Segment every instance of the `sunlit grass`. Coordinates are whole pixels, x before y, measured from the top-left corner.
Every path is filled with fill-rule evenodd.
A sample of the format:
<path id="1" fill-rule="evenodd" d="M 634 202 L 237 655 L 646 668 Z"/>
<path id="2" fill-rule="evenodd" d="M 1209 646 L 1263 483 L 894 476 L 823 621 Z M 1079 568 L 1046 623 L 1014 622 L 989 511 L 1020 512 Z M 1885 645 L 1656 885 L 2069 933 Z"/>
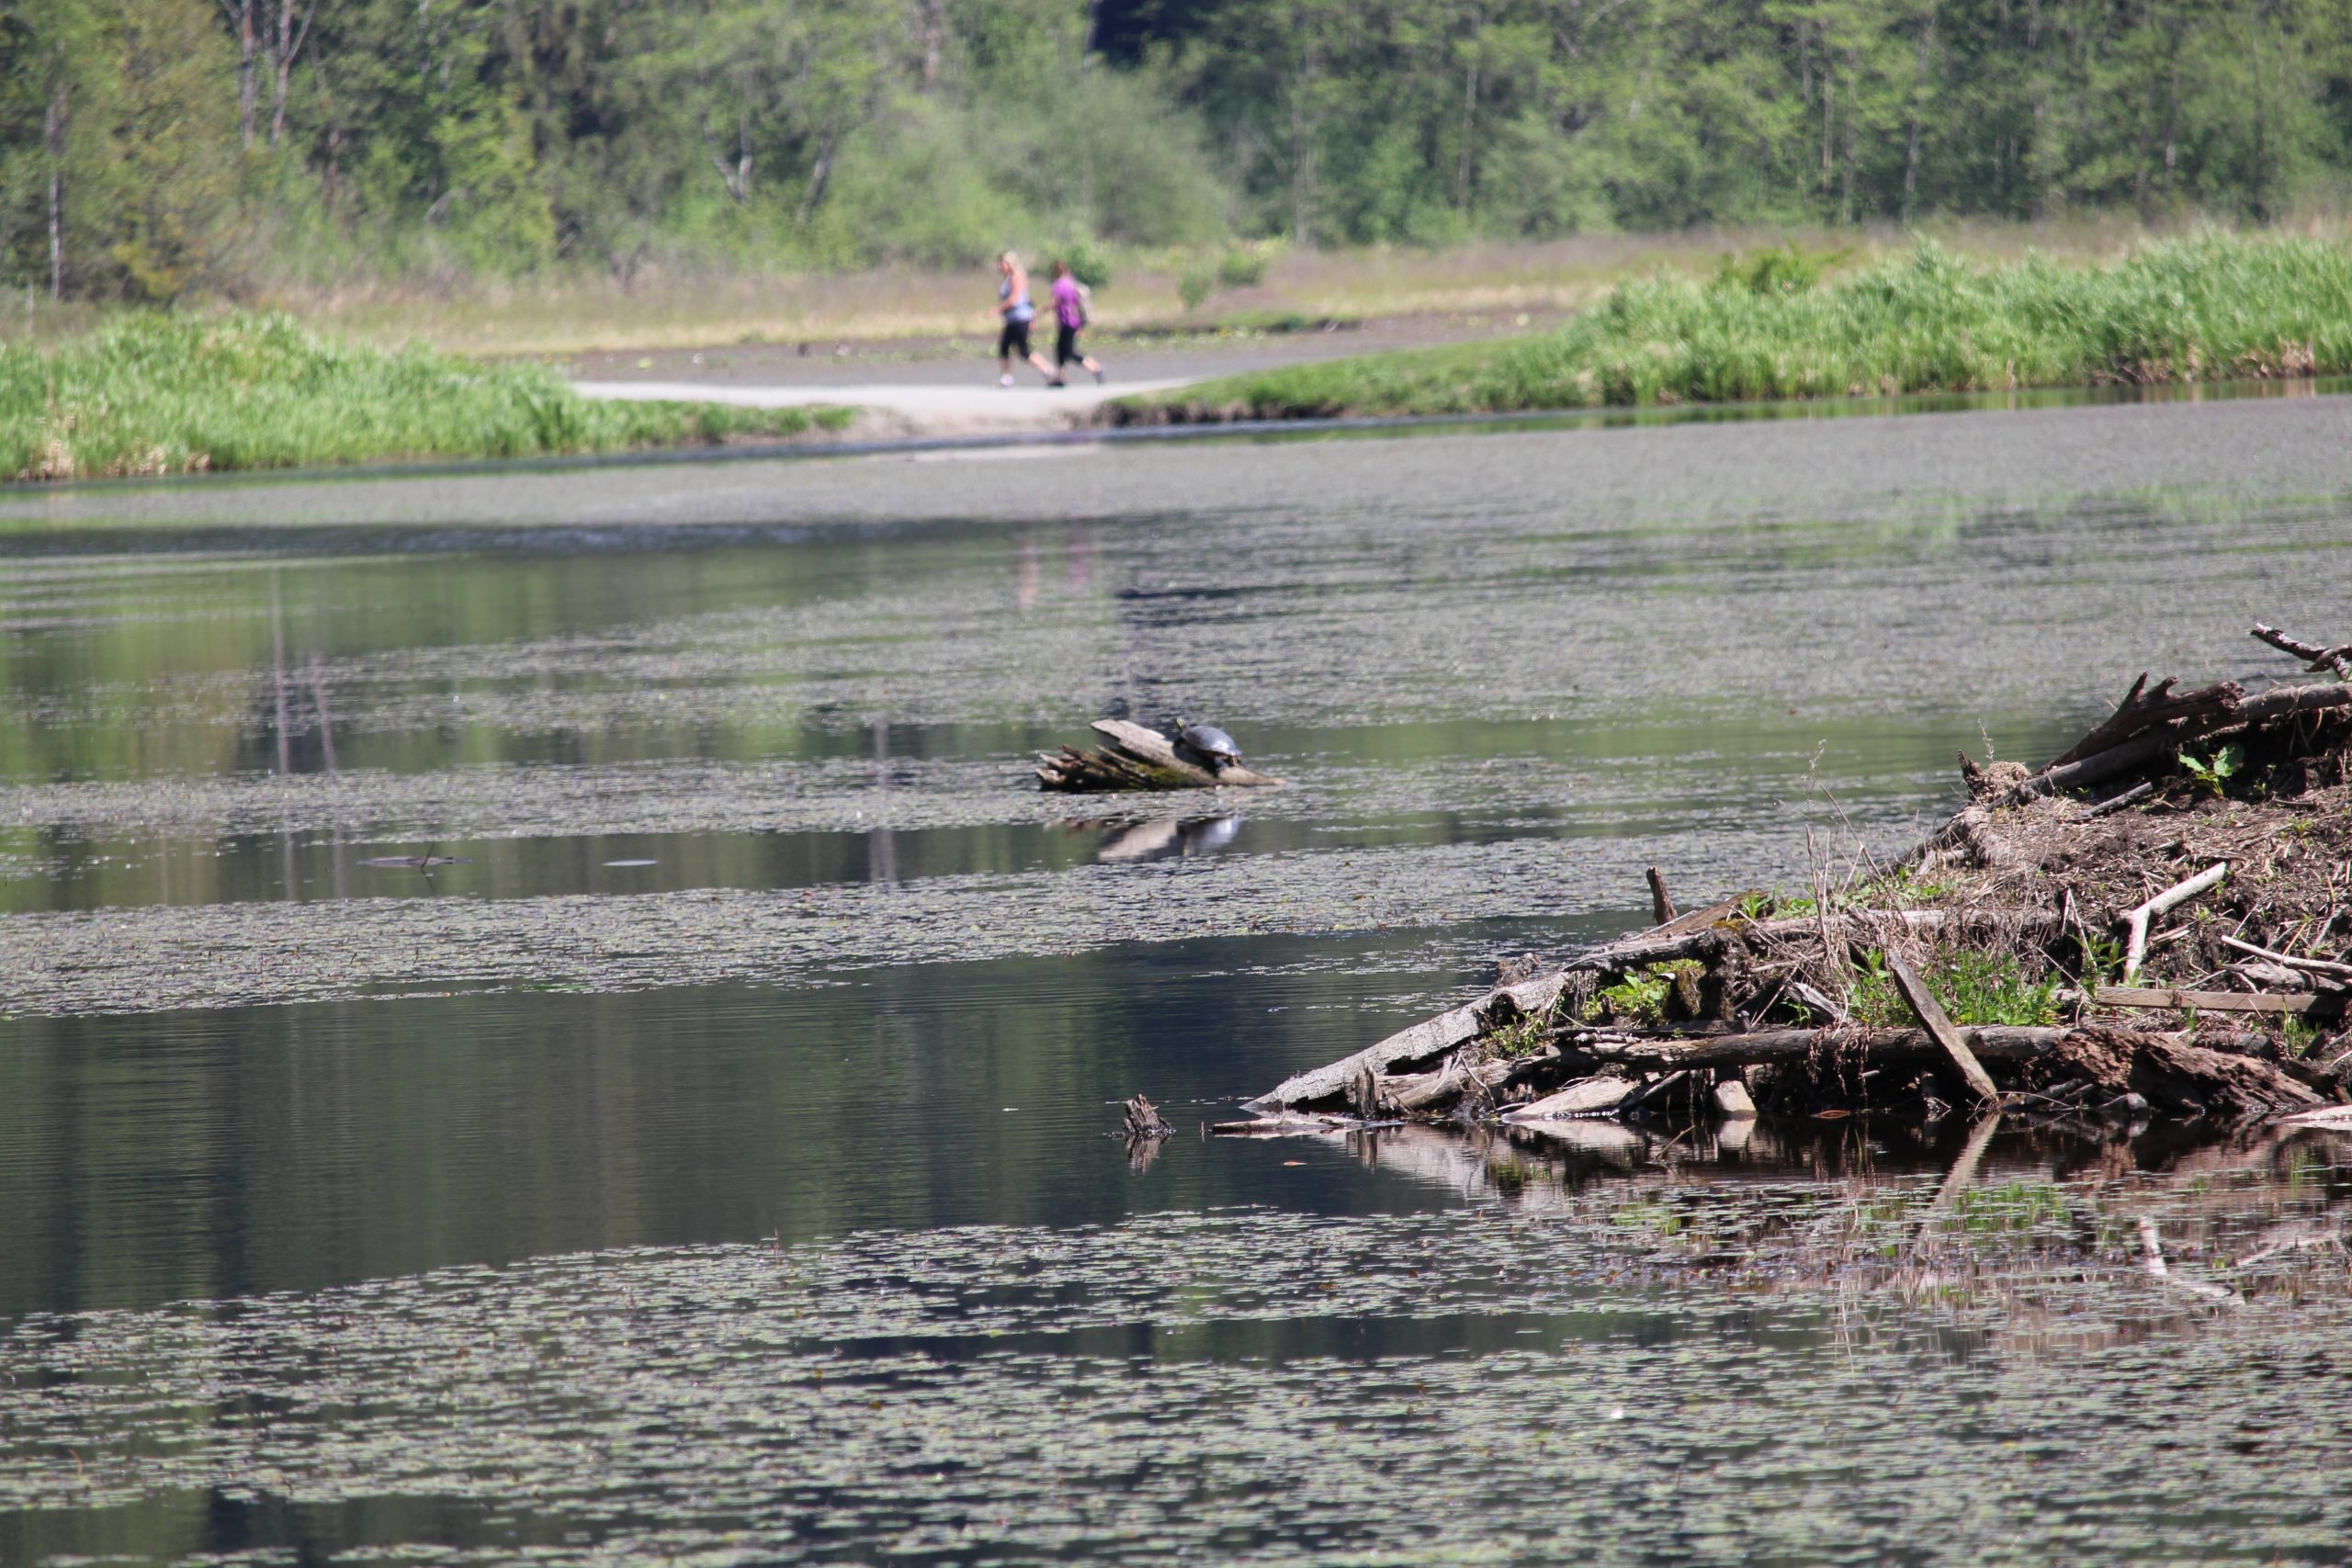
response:
<path id="1" fill-rule="evenodd" d="M 2352 370 L 2352 254 L 2323 239 L 2211 234 L 2148 243 L 2107 266 L 2072 267 L 2035 254 L 2010 263 L 1973 263 L 1928 241 L 1816 286 L 1784 288 L 1765 275 L 1659 276 L 1629 283 L 1555 332 L 1498 342 L 1331 361 L 1203 384 L 1161 400 L 1203 417 L 1290 417 L 1370 413 L 1448 413 L 2297 376 Z"/>
<path id="2" fill-rule="evenodd" d="M 662 402 L 598 402 L 582 398 L 551 369 L 522 364 L 481 365 L 422 348 L 390 351 L 323 338 L 286 316 L 198 318 L 139 313 L 51 348 L 0 345 L 0 475 L 13 479 L 55 479 L 350 464 L 397 458 L 506 458 L 716 443 L 741 436 L 785 437 L 846 423 L 842 411 L 770 410 Z"/>

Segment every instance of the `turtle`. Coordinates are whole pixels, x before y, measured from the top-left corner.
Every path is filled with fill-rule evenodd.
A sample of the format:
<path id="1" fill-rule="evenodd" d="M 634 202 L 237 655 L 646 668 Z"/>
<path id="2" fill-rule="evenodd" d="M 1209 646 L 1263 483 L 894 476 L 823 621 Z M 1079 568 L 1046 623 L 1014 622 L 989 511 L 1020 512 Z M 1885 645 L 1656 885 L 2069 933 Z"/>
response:
<path id="1" fill-rule="evenodd" d="M 1180 719 L 1181 728 L 1175 739 L 1174 749 L 1181 758 L 1215 774 L 1239 762 L 1241 755 L 1238 745 L 1227 732 L 1212 725 L 1187 723 Z"/>

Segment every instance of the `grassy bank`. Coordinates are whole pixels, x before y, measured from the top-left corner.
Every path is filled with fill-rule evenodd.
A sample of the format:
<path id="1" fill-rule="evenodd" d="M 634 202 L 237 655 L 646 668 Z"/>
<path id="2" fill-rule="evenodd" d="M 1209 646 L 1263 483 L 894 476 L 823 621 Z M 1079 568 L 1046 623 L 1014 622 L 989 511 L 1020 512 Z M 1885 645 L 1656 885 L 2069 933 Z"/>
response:
<path id="1" fill-rule="evenodd" d="M 553 371 L 529 365 L 482 366 L 422 348 L 390 351 L 326 340 L 284 316 L 202 319 L 142 314 L 119 318 L 87 335 L 48 348 L 0 346 L 0 475 L 14 479 L 55 479 L 350 464 L 389 459 L 519 457 L 711 444 L 733 438 L 791 436 L 847 423 L 842 411 L 756 410 L 699 404 L 595 402 L 580 397 Z"/>
<path id="2" fill-rule="evenodd" d="M 1164 398 L 1114 404 L 1109 418 L 1130 422 L 1471 412 L 2293 376 L 2352 371 L 2352 252 L 2324 239 L 2208 233 L 2142 244 L 2109 265 L 2068 266 L 2045 257 L 1978 263 L 1925 241 L 1829 281 L 1795 253 L 1768 253 L 1707 278 L 1660 276 L 1628 283 L 1556 332 L 1489 343 L 1332 361 L 1203 384 Z"/>

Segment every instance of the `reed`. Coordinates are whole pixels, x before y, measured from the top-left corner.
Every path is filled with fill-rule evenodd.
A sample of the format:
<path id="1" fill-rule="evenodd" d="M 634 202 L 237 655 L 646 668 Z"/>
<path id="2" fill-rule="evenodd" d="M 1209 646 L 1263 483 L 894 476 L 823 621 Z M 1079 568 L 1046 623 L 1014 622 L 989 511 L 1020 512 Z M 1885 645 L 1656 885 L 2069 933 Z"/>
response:
<path id="1" fill-rule="evenodd" d="M 141 314 L 117 318 L 88 335 L 49 348 L 0 345 L 0 475 L 17 479 L 58 479 L 353 464 L 400 458 L 509 458 L 709 444 L 747 437 L 785 437 L 847 423 L 842 410 L 756 410 L 702 404 L 594 402 L 580 396 L 554 371 L 530 364 L 481 365 L 424 348 L 388 350 L 322 338 L 285 315 L 216 318 Z"/>
<path id="2" fill-rule="evenodd" d="M 1662 276 L 1626 284 L 1555 332 L 1494 342 L 1338 360 L 1212 382 L 1116 410 L 1119 419 L 1268 418 L 1487 412 L 2290 377 L 2352 371 L 2352 254 L 2324 239 L 2211 233 L 2143 244 L 2108 266 L 2069 267 L 2035 254 L 2005 264 L 1967 261 L 1928 240 L 1825 283 L 1798 257 L 1726 265 L 1710 280 Z"/>

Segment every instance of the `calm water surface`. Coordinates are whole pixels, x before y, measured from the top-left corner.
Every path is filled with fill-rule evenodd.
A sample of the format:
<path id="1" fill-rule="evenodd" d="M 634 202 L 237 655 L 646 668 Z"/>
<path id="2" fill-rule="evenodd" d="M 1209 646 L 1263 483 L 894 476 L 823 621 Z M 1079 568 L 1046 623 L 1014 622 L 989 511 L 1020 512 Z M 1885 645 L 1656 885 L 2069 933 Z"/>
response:
<path id="1" fill-rule="evenodd" d="M 1819 1124 L 1659 1142 L 1603 1126 L 1518 1142 L 1436 1132 L 1262 1143 L 1204 1138 L 1235 1100 L 1469 993 L 1504 953 L 1569 949 L 1639 923 L 1654 863 L 1686 900 L 1804 879 L 1807 859 L 1895 846 L 1952 802 L 1955 750 L 2040 761 L 2100 713 L 2139 669 L 2256 680 L 2282 671 L 2243 628 L 2352 622 L 2352 413 L 2320 401 L 1082 452 L 999 461 L 860 461 L 80 492 L 0 504 L 0 1561 L 1031 1562 L 2346 1561 L 2352 1140 L 2154 1130 L 2106 1149 L 2027 1134 Z M 1041 797 L 1026 770 L 1102 713 L 1216 718 L 1289 788 L 1167 802 Z M 1108 1136 L 1131 1092 L 1163 1102 L 1180 1134 L 1153 1155 Z"/>

